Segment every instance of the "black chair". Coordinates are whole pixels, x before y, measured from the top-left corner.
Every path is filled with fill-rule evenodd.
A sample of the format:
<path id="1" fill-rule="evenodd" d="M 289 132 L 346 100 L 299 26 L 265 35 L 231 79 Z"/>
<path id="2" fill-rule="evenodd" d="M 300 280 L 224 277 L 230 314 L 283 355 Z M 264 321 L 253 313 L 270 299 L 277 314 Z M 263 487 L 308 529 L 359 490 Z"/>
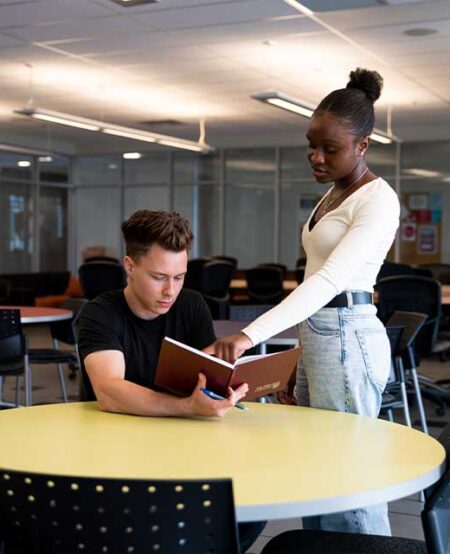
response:
<path id="1" fill-rule="evenodd" d="M 416 338 L 414 345 L 415 362 L 414 367 L 418 366 L 422 357 L 441 353 L 442 344 L 438 339 L 442 305 L 441 300 L 441 284 L 438 280 L 412 275 L 410 276 L 395 276 L 384 279 L 378 282 L 375 287 L 379 294 L 378 307 L 378 314 L 381 320 L 385 322 L 395 311 L 402 311 L 423 313 L 428 316 L 426 321 Z M 416 373 L 414 368 L 412 375 L 414 382 Z M 409 368 L 405 364 L 405 370 Z"/>
<path id="2" fill-rule="evenodd" d="M 230 285 L 234 270 L 234 266 L 229 262 L 217 260 L 212 260 L 207 262 L 201 267 L 199 283 L 200 291 L 210 310 L 213 319 L 228 319 L 229 315 L 230 289 Z"/>
<path id="3" fill-rule="evenodd" d="M 87 301 L 86 299 L 80 299 L 72 298 L 64 301 L 61 307 L 72 311 L 73 315 L 71 319 L 54 322 L 50 323 L 50 331 L 54 348 L 48 349 L 28 349 L 28 360 L 30 365 L 49 364 L 57 364 L 58 374 L 63 401 L 67 403 L 67 395 L 64 378 L 63 364 L 67 364 L 73 376 L 81 366 L 78 353 L 76 325 L 82 310 Z M 59 341 L 75 346 L 73 351 L 61 350 L 59 347 Z M 29 380 L 30 396 L 31 398 L 31 380 Z"/>
<path id="4" fill-rule="evenodd" d="M 306 265 L 307 259 L 306 257 L 301 257 L 296 260 L 296 264 L 295 266 L 296 268 L 303 267 L 303 269 Z"/>
<path id="5" fill-rule="evenodd" d="M 231 479 L 179 481 L 159 481 L 76 477 L 25 473 L 2 470 L 0 474 L 0 535 L 3 539 L 5 547 L 4 554 L 71 554 L 83 552 L 90 554 L 104 553 L 113 554 L 135 553 L 142 554 L 158 552 L 162 554 L 239 554 L 238 540 Z"/>
<path id="6" fill-rule="evenodd" d="M 423 431 L 428 433 L 428 427 L 425 412 L 423 405 L 421 389 L 417 372 L 416 365 L 415 346 L 417 338 L 427 319 L 426 314 L 412 312 L 396 311 L 389 319 L 386 324 L 386 327 L 402 326 L 404 329 L 397 352 L 400 359 L 401 367 L 407 370 L 411 378 L 411 389 L 415 396 L 419 413 L 420 421 Z"/>
<path id="7" fill-rule="evenodd" d="M 106 256 L 91 256 L 84 259 L 83 263 L 102 262 L 120 264 L 120 260 L 114 257 Z"/>
<path id="8" fill-rule="evenodd" d="M 23 374 L 27 378 L 29 371 L 26 358 L 26 341 L 22 331 L 20 316 L 20 310 L 14 309 L 0 309 L 0 406 L 6 407 L 19 406 L 20 396 L 20 379 Z M 12 376 L 16 377 L 16 391 L 15 404 L 4 402 L 2 392 L 3 378 Z"/>
<path id="9" fill-rule="evenodd" d="M 208 257 L 199 257 L 188 260 L 187 267 L 187 272 L 184 281 L 184 287 L 197 291 L 201 291 L 201 272 L 204 264 L 212 260 L 212 258 Z"/>
<path id="10" fill-rule="evenodd" d="M 377 282 L 382 279 L 389 277 L 395 276 L 414 275 L 414 269 L 410 266 L 406 264 L 400 263 L 388 262 L 390 261 L 384 261 L 376 278 Z"/>
<path id="11" fill-rule="evenodd" d="M 10 289 L 11 289 L 9 280 L 0 278 L 0 304 L 8 304 L 10 300 L 10 293 L 11 295 Z"/>
<path id="12" fill-rule="evenodd" d="M 230 256 L 222 255 L 216 255 L 218 256 L 213 256 L 213 259 L 216 260 L 224 261 L 232 264 L 234 269 L 233 274 L 233 278 L 235 274 L 237 269 L 238 263 L 238 259 L 234 257 Z"/>
<path id="13" fill-rule="evenodd" d="M 421 515 L 425 538 L 425 542 L 412 539 L 363 534 L 345 533 L 315 530 L 296 530 L 284 532 L 269 541 L 260 554 L 409 554 L 447 554 L 450 537 L 450 426 L 449 423 L 439 438 L 446 451 L 447 460 L 445 473 L 437 483 L 427 491 L 425 505 Z"/>
<path id="14" fill-rule="evenodd" d="M 406 424 L 411 428 L 411 421 L 407 396 L 404 370 L 400 347 L 402 337 L 404 330 L 404 326 L 386 326 L 386 332 L 390 343 L 391 351 L 391 374 L 388 381 L 382 396 L 382 401 L 380 414 L 386 413 L 390 421 L 394 421 L 393 412 L 394 409 L 403 409 Z"/>
<path id="15" fill-rule="evenodd" d="M 116 289 L 121 289 L 125 287 L 126 283 L 125 273 L 121 265 L 115 263 L 105 262 L 89 262 L 81 265 L 78 270 L 80 282 L 84 297 L 91 300 L 98 296 L 101 293 Z"/>
<path id="16" fill-rule="evenodd" d="M 263 267 L 274 268 L 279 269 L 282 273 L 283 279 L 287 278 L 286 277 L 287 271 L 287 267 L 285 264 L 277 263 L 262 263 L 257 266 L 258 267 Z"/>
<path id="17" fill-rule="evenodd" d="M 305 273 L 305 268 L 303 267 L 297 267 L 295 270 L 295 276 L 298 284 L 300 284 L 304 281 Z"/>
<path id="18" fill-rule="evenodd" d="M 283 275 L 281 270 L 275 267 L 257 266 L 246 271 L 246 275 L 248 294 L 250 304 L 277 304 L 284 298 L 283 279 Z"/>

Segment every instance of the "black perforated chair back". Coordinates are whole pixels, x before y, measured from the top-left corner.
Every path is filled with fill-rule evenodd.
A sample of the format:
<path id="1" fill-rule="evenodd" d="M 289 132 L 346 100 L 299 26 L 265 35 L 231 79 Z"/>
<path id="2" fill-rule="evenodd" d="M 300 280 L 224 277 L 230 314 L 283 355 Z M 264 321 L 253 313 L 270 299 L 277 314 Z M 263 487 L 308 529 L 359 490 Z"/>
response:
<path id="1" fill-rule="evenodd" d="M 379 293 L 378 308 L 378 314 L 381 320 L 386 322 L 395 311 L 419 312 L 428 316 L 426 321 L 415 342 L 415 350 L 418 357 L 430 354 L 437 339 L 441 314 L 441 286 L 438 281 L 430 278 L 411 275 L 413 276 L 394 276 L 383 279 L 376 284 L 376 289 Z"/>
<path id="2" fill-rule="evenodd" d="M 238 554 L 237 532 L 231 480 L 169 481 L 126 480 L 34 474 L 19 472 L 0 471 L 0 534 L 6 538 L 7 552 L 25 552 L 29 554 L 96 553 L 121 554 L 131 552 L 138 554 L 213 554 Z"/>
<path id="3" fill-rule="evenodd" d="M 22 333 L 22 328 L 20 318 L 20 311 L 16 309 L 0 309 L 0 376 L 12 374 L 18 374 L 24 372 L 24 357 L 26 353 L 26 344 L 24 335 Z"/>
<path id="4" fill-rule="evenodd" d="M 126 283 L 125 273 L 121 265 L 115 263 L 103 262 L 90 262 L 81 265 L 78 270 L 79 274 L 81 287 L 84 295 L 87 299 L 92 300 L 100 294 L 111 290 L 124 288 Z"/>
<path id="5" fill-rule="evenodd" d="M 7 360 L 19 358 L 23 356 L 25 351 L 20 315 L 20 310 L 14 309 L 0 309 L 0 362 L 3 362 Z"/>
<path id="6" fill-rule="evenodd" d="M 250 303 L 261 304 L 277 304 L 284 298 L 283 279 L 283 275 L 280 269 L 272 267 L 255 267 L 247 270 L 246 273 L 249 301 Z"/>

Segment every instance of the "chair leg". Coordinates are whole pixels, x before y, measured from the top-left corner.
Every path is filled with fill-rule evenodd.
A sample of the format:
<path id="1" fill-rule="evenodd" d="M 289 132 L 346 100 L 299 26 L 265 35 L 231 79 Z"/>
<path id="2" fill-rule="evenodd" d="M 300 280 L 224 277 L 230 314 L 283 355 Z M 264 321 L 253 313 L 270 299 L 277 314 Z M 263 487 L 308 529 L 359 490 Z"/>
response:
<path id="1" fill-rule="evenodd" d="M 32 404 L 32 382 L 31 371 L 29 363 L 28 355 L 26 355 L 24 359 L 25 361 L 24 366 L 25 364 L 25 406 L 31 406 Z"/>
<path id="2" fill-rule="evenodd" d="M 402 382 L 400 386 L 402 400 L 403 402 L 403 408 L 405 420 L 407 426 L 412 427 L 409 409 L 408 400 L 406 391 L 406 387 L 404 382 Z"/>
<path id="3" fill-rule="evenodd" d="M 58 369 L 58 373 L 63 401 L 67 403 L 67 394 L 65 384 L 63 368 L 63 364 L 59 363 L 58 365 L 57 363 Z"/>
<path id="4" fill-rule="evenodd" d="M 19 407 L 20 403 L 20 393 L 21 377 L 19 374 L 16 379 L 16 388 L 15 401 L 16 407 Z"/>
<path id="5" fill-rule="evenodd" d="M 414 389 L 417 402 L 421 424 L 422 428 L 425 433 L 429 434 L 428 428 L 426 420 L 420 388 L 416 368 L 412 367 L 410 370 L 412 378 L 413 384 Z"/>
<path id="6" fill-rule="evenodd" d="M 392 409 L 388 409 L 387 411 L 386 409 L 386 412 L 388 416 L 388 418 L 390 422 L 394 422 L 393 412 Z"/>

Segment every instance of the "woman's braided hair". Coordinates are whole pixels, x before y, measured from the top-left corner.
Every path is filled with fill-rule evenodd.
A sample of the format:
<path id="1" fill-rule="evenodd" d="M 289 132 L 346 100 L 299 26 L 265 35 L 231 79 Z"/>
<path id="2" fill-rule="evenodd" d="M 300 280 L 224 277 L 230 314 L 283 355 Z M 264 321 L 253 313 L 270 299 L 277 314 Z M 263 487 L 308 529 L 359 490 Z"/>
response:
<path id="1" fill-rule="evenodd" d="M 327 95 L 320 103 L 316 109 L 314 114 L 319 114 L 322 112 L 328 112 L 332 114 L 351 130 L 354 135 L 359 138 L 370 135 L 373 131 L 375 119 L 374 112 L 374 103 L 380 96 L 383 85 L 383 79 L 378 72 L 360 68 L 351 72 L 349 76 L 350 80 L 345 88 L 336 90 Z"/>

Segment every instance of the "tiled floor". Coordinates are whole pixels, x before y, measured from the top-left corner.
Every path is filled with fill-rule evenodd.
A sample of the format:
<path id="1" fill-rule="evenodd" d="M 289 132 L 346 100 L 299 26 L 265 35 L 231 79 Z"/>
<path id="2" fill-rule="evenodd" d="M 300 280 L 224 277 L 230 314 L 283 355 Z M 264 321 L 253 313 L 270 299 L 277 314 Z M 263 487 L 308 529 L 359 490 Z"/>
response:
<path id="1" fill-rule="evenodd" d="M 391 503 L 389 507 L 389 513 L 392 531 L 393 535 L 412 538 L 423 539 L 420 515 L 422 505 L 417 494 L 414 496 Z M 36 404 L 62 401 L 55 366 L 36 366 L 33 370 L 33 401 Z M 262 534 L 249 551 L 248 554 L 259 554 L 265 543 L 272 537 L 283 531 L 301 527 L 301 519 L 295 519 L 271 521 L 267 524 Z M 420 372 L 435 379 L 444 378 L 450 378 L 450 360 L 444 363 L 437 360 L 424 360 L 420 366 Z M 51 347 L 45 328 L 30 327 L 26 329 L 31 347 Z M 425 404 L 428 420 L 447 421 L 449 410 L 445 416 L 441 417 L 436 416 L 434 406 L 425 400 Z M 66 383 L 70 400 L 78 400 L 78 381 L 66 379 Z M 14 397 L 14 380 L 10 379 L 5 382 L 4 393 L 4 398 L 11 401 Z M 430 427 L 430 433 L 437 436 L 442 428 L 436 427 Z M 417 412 L 413 406 L 412 411 L 413 422 L 417 419 Z M 402 418 L 400 411 L 396 416 L 396 420 L 400 422 Z"/>

